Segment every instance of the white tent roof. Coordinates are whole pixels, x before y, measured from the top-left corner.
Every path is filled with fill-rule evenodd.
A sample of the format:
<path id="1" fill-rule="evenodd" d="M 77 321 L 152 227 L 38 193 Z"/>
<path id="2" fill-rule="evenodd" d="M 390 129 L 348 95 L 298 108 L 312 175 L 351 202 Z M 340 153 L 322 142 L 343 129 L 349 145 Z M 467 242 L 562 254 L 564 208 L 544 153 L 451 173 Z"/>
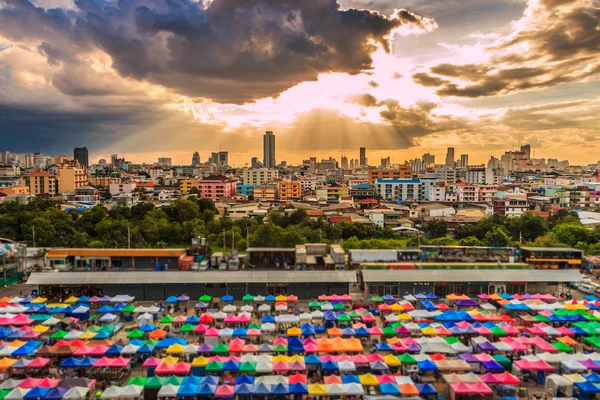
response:
<path id="1" fill-rule="evenodd" d="M 32 389 L 26 388 L 15 388 L 5 396 L 5 399 L 10 400 L 19 400 L 24 398 L 24 396 Z"/>
<path id="2" fill-rule="evenodd" d="M 136 398 L 140 397 L 144 389 L 144 387 L 143 386 L 135 385 L 129 385 L 125 386 L 119 397 L 122 398 Z"/>
<path id="3" fill-rule="evenodd" d="M 120 394 L 123 390 L 123 388 L 121 387 L 115 386 L 111 386 L 105 390 L 101 395 L 101 399 L 112 399 L 119 398 Z"/>
<path id="4" fill-rule="evenodd" d="M 118 295 L 113 297 L 112 297 L 110 301 L 114 303 L 130 303 L 134 301 L 135 297 L 134 297 L 127 295 Z"/>
<path id="5" fill-rule="evenodd" d="M 173 385 L 169 384 L 161 387 L 159 391 L 157 396 L 160 397 L 176 397 L 179 389 L 179 385 Z"/>
<path id="6" fill-rule="evenodd" d="M 84 399 L 87 395 L 89 391 L 89 387 L 78 387 L 76 386 L 71 388 L 64 394 L 63 399 L 66 400 L 77 400 Z"/>

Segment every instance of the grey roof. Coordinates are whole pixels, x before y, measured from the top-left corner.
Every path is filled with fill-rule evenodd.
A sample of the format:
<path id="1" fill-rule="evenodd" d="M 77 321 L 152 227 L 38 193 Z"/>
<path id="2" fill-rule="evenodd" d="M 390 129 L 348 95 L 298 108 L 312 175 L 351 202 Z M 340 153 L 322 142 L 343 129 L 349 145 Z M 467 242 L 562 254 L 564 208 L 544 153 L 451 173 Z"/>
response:
<path id="1" fill-rule="evenodd" d="M 552 252 L 569 251 L 583 253 L 583 251 L 575 248 L 567 247 L 524 247 L 520 248 L 523 250 L 534 251 L 545 251 Z"/>
<path id="2" fill-rule="evenodd" d="M 295 247 L 293 248 L 286 248 L 266 247 L 250 247 L 245 251 L 250 252 L 294 252 L 296 251 Z"/>
<path id="3" fill-rule="evenodd" d="M 501 269 L 493 270 L 478 270 L 474 269 L 464 270 L 451 270 L 441 269 L 439 270 L 363 270 L 362 273 L 365 282 L 577 282 L 582 280 L 580 272 L 576 270 L 536 270 L 532 269 L 522 270 Z"/>
<path id="4" fill-rule="evenodd" d="M 313 283 L 323 282 L 328 283 L 352 283 L 357 281 L 356 273 L 352 271 L 295 271 L 261 270 L 259 271 L 203 271 L 199 272 L 183 271 L 166 271 L 162 272 L 150 271 L 129 271 L 125 272 L 119 271 L 87 272 L 47 272 L 33 273 L 27 281 L 28 285 L 82 285 L 105 284 L 161 284 L 184 283 Z"/>

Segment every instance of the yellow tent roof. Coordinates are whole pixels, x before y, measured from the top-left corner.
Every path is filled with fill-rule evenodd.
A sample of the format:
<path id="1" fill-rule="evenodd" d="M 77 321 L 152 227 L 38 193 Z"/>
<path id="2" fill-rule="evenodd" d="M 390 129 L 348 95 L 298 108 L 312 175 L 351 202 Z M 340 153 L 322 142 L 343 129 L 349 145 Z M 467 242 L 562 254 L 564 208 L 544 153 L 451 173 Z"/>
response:
<path id="1" fill-rule="evenodd" d="M 9 367 L 17 362 L 17 360 L 12 358 L 3 358 L 1 359 L 0 360 L 0 369 L 4 369 L 9 368 Z"/>
<path id="2" fill-rule="evenodd" d="M 308 387 L 308 392 L 309 396 L 326 396 L 327 394 L 326 386 L 323 384 L 309 384 Z"/>
<path id="3" fill-rule="evenodd" d="M 278 356 L 274 356 L 272 360 L 273 363 L 281 362 L 285 363 L 289 363 L 289 357 L 284 355 L 276 355 Z"/>
<path id="4" fill-rule="evenodd" d="M 400 366 L 401 364 L 401 363 L 397 356 L 391 354 L 384 357 L 384 362 L 389 366 Z"/>
<path id="5" fill-rule="evenodd" d="M 379 382 L 375 376 L 375 375 L 368 373 L 363 375 L 359 375 L 359 377 L 361 385 L 366 386 L 378 386 Z"/>
<path id="6" fill-rule="evenodd" d="M 579 374 L 565 374 L 561 376 L 565 377 L 564 378 L 574 383 L 579 382 L 586 382 L 586 379 L 584 378 Z"/>
<path id="7" fill-rule="evenodd" d="M 411 321 L 412 319 L 412 318 L 409 314 L 405 313 L 400 313 L 402 314 L 398 314 L 397 317 L 400 320 Z"/>
<path id="8" fill-rule="evenodd" d="M 167 354 L 180 354 L 183 352 L 184 348 L 184 346 L 180 344 L 177 343 L 172 345 L 167 348 Z"/>
<path id="9" fill-rule="evenodd" d="M 179 361 L 179 359 L 175 357 L 170 356 L 166 356 L 168 357 L 162 359 L 161 362 L 161 363 L 172 364 L 177 364 Z"/>
<path id="10" fill-rule="evenodd" d="M 49 308 L 54 308 L 58 307 L 65 308 L 69 305 L 68 304 L 60 303 L 53 303 L 45 305 Z M 32 302 L 33 304 L 33 301 Z"/>
<path id="11" fill-rule="evenodd" d="M 192 364 L 193 367 L 204 367 L 208 364 L 209 360 L 208 358 L 201 356 L 200 356 L 193 359 Z"/>
<path id="12" fill-rule="evenodd" d="M 287 297 L 283 295 L 279 295 L 275 297 L 277 302 L 281 301 L 285 302 L 287 301 Z"/>
<path id="13" fill-rule="evenodd" d="M 568 310 L 578 310 L 576 309 L 588 310 L 588 308 L 582 304 L 566 304 L 565 308 Z"/>
<path id="14" fill-rule="evenodd" d="M 400 304 L 396 303 L 395 303 L 391 305 L 390 308 L 391 311 L 404 311 L 404 309 Z"/>
<path id="15" fill-rule="evenodd" d="M 423 334 L 424 335 L 437 335 L 437 331 L 433 328 L 429 327 L 424 327 L 426 328 L 422 328 L 421 331 Z"/>
<path id="16" fill-rule="evenodd" d="M 65 300 L 65 303 L 72 304 L 76 303 L 77 302 L 79 298 L 74 296 L 70 296 L 69 298 Z"/>
<path id="17" fill-rule="evenodd" d="M 301 336 L 301 329 L 297 327 L 292 327 L 287 330 L 287 336 Z"/>
<path id="18" fill-rule="evenodd" d="M 48 299 L 43 297 L 39 297 L 31 301 L 31 304 L 42 304 L 47 302 L 48 300 Z"/>
<path id="19" fill-rule="evenodd" d="M 87 340 L 95 338 L 96 332 L 91 331 L 87 331 L 85 332 L 79 336 L 79 339 L 83 340 Z"/>
<path id="20" fill-rule="evenodd" d="M 46 326 L 40 325 L 38 325 L 33 328 L 33 331 L 41 333 L 46 333 L 50 328 Z"/>
<path id="21" fill-rule="evenodd" d="M 292 355 L 294 356 L 288 357 L 289 361 L 289 363 L 293 363 L 297 362 L 304 363 L 304 356 L 296 355 Z"/>

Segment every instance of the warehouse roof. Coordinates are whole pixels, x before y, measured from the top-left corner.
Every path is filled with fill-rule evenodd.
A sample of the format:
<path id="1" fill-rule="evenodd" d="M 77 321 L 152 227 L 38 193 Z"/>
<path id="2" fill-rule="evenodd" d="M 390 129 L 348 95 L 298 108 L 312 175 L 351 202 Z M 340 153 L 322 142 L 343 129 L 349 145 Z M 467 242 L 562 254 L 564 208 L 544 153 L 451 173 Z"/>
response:
<path id="1" fill-rule="evenodd" d="M 521 250 L 534 251 L 556 252 L 561 252 L 565 251 L 583 253 L 583 251 L 579 249 L 567 247 L 522 247 Z"/>
<path id="2" fill-rule="evenodd" d="M 580 272 L 576 270 L 500 270 L 453 270 L 442 269 L 438 270 L 363 270 L 362 273 L 365 282 L 577 282 L 582 280 Z"/>
<path id="3" fill-rule="evenodd" d="M 118 272 L 114 271 L 92 272 L 53 272 L 33 273 L 26 282 L 31 285 L 89 285 L 112 284 L 163 284 L 186 283 L 319 283 L 354 283 L 357 279 L 355 271 L 284 271 L 262 270 L 260 271 L 207 271 L 203 272 L 171 271 L 158 272 L 154 271 L 145 271 L 141 273 L 137 271 Z"/>
<path id="4" fill-rule="evenodd" d="M 52 248 L 47 251 L 47 256 L 52 258 L 73 256 L 90 257 L 128 257 L 132 256 L 137 257 L 179 257 L 186 254 L 185 249 L 125 249 L 103 248 L 93 249 L 95 248 Z"/>

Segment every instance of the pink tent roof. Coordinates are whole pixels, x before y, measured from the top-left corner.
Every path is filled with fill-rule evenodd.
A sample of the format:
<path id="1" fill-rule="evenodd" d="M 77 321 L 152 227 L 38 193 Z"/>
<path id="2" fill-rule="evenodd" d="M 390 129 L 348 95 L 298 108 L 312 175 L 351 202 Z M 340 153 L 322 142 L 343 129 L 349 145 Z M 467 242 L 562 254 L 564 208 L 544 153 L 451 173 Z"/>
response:
<path id="1" fill-rule="evenodd" d="M 99 302 L 102 299 L 96 296 L 94 296 L 90 298 L 89 301 L 91 303 Z"/>
<path id="2" fill-rule="evenodd" d="M 384 362 L 384 358 L 381 354 L 375 353 L 367 355 L 367 360 L 368 358 L 369 363 L 379 361 Z"/>
<path id="3" fill-rule="evenodd" d="M 50 361 L 50 359 L 48 358 L 41 357 L 37 357 L 30 363 L 26 366 L 26 369 L 41 368 L 45 367 Z"/>
<path id="4" fill-rule="evenodd" d="M 487 328 L 482 326 L 482 327 L 473 328 L 478 332 L 478 334 L 486 336 L 491 336 L 492 334 L 491 330 Z"/>
<path id="5" fill-rule="evenodd" d="M 302 374 L 292 374 L 291 376 L 290 374 L 288 380 L 289 384 L 300 383 L 307 383 L 308 381 L 307 376 Z"/>
<path id="6" fill-rule="evenodd" d="M 229 385 L 219 385 L 217 388 L 215 393 L 215 397 L 219 398 L 232 397 L 234 396 L 234 387 Z"/>
<path id="7" fill-rule="evenodd" d="M 295 362 L 289 365 L 289 370 L 292 371 L 306 371 L 306 366 L 305 364 L 298 361 L 295 361 Z"/>
<path id="8" fill-rule="evenodd" d="M 571 330 L 564 326 L 561 326 L 555 329 L 562 335 L 565 336 L 574 336 L 574 334 Z"/>
<path id="9" fill-rule="evenodd" d="M 396 384 L 396 380 L 393 376 L 389 375 L 377 375 L 376 377 L 379 382 L 379 384 L 383 384 L 388 383 Z"/>
<path id="10" fill-rule="evenodd" d="M 250 318 L 246 315 L 244 314 L 242 314 L 238 316 L 237 319 L 239 323 L 245 323 L 250 322 Z"/>
<path id="11" fill-rule="evenodd" d="M 199 324 L 195 326 L 193 330 L 194 333 L 201 333 L 199 334 L 205 333 L 208 329 L 209 328 L 208 325 L 203 324 Z"/>
<path id="12" fill-rule="evenodd" d="M 459 382 L 450 384 L 451 388 L 453 389 L 456 394 L 493 394 L 492 390 L 484 383 L 480 382 L 474 383 L 470 383 Z"/>
<path id="13" fill-rule="evenodd" d="M 216 337 L 219 336 L 219 330 L 215 328 L 211 327 L 211 328 L 207 330 L 204 334 L 204 336 L 212 337 Z"/>
<path id="14" fill-rule="evenodd" d="M 485 294 L 481 294 L 477 295 L 478 298 L 482 300 L 489 300 L 493 299 L 489 295 L 484 293 Z"/>
<path id="15" fill-rule="evenodd" d="M 273 340 L 273 345 L 287 345 L 288 343 L 288 342 L 287 338 L 282 337 L 278 337 Z"/>
<path id="16" fill-rule="evenodd" d="M 558 349 L 553 346 L 545 340 L 539 337 L 537 337 L 532 339 L 533 344 L 537 347 L 543 351 L 554 353 L 558 353 Z"/>
<path id="17" fill-rule="evenodd" d="M 327 295 L 323 294 L 323 295 L 318 296 L 318 301 L 327 301 L 331 298 Z"/>
<path id="18" fill-rule="evenodd" d="M 173 372 L 173 366 L 172 364 L 164 363 L 160 363 L 157 368 L 156 366 L 155 373 L 158 374 L 172 374 Z"/>
<path id="19" fill-rule="evenodd" d="M 313 353 L 318 352 L 318 346 L 315 344 L 310 343 L 305 345 L 304 346 L 304 351 L 307 353 Z"/>
<path id="20" fill-rule="evenodd" d="M 147 359 L 146 359 L 143 364 L 142 366 L 145 368 L 154 368 L 158 366 L 160 364 L 161 360 L 161 359 L 155 357 L 151 357 Z"/>
<path id="21" fill-rule="evenodd" d="M 93 367 L 108 367 L 111 365 L 112 361 L 110 358 L 106 357 L 103 357 L 99 359 L 93 364 Z"/>
<path id="22" fill-rule="evenodd" d="M 39 386 L 41 379 L 28 377 L 26 379 L 21 382 L 18 386 L 18 387 L 23 388 L 33 388 Z"/>
<path id="23" fill-rule="evenodd" d="M 93 347 L 89 346 L 84 346 L 77 348 L 73 354 L 75 356 L 82 356 L 89 355 L 90 353 L 93 349 Z"/>
<path id="24" fill-rule="evenodd" d="M 535 327 L 528 328 L 526 329 L 527 333 L 529 333 L 535 335 L 547 335 L 547 332 L 538 327 L 534 326 Z"/>
<path id="25" fill-rule="evenodd" d="M 294 295 L 288 295 L 287 298 L 287 302 L 298 302 L 298 297 Z M 333 299 L 333 296 L 337 296 L 336 295 L 332 295 L 332 297 Z"/>
<path id="26" fill-rule="evenodd" d="M 191 364 L 182 362 L 173 365 L 172 368 L 172 372 L 176 374 L 188 374 L 191 369 Z"/>
<path id="27" fill-rule="evenodd" d="M 224 323 L 234 323 L 238 322 L 238 318 L 234 315 L 229 315 L 224 318 Z"/>
<path id="28" fill-rule="evenodd" d="M 54 379 L 48 378 L 44 378 L 39 381 L 38 386 L 45 388 L 55 388 L 60 383 L 61 379 Z"/>
<path id="29" fill-rule="evenodd" d="M 405 346 L 402 342 L 398 341 L 398 342 L 391 344 L 391 346 L 394 352 L 406 352 L 408 351 L 408 347 Z"/>
<path id="30" fill-rule="evenodd" d="M 407 335 L 411 334 L 411 332 L 408 328 L 404 326 L 399 326 L 401 327 L 397 327 L 396 330 L 397 334 L 402 335 Z"/>
<path id="31" fill-rule="evenodd" d="M 244 345 L 243 352 L 248 353 L 253 353 L 258 352 L 258 346 L 250 343 Z"/>
<path id="32" fill-rule="evenodd" d="M 255 328 L 251 328 L 253 329 L 250 329 L 246 332 L 246 336 L 257 337 L 262 335 L 261 331 Z"/>
<path id="33" fill-rule="evenodd" d="M 284 372 L 289 371 L 289 364 L 284 362 L 275 362 L 277 363 L 273 363 L 273 371 L 276 372 Z"/>
<path id="34" fill-rule="evenodd" d="M 119 356 L 118 358 L 112 359 L 111 365 L 109 366 L 114 367 L 125 367 L 129 365 L 131 361 L 131 359 Z"/>
<path id="35" fill-rule="evenodd" d="M 348 294 L 343 294 L 345 295 L 341 295 L 339 298 L 340 301 L 345 302 L 352 301 L 352 297 Z"/>
<path id="36" fill-rule="evenodd" d="M 515 376 L 512 374 L 508 372 L 504 372 L 502 373 L 494 375 L 500 380 L 501 384 L 508 385 L 516 385 L 520 384 L 520 380 Z"/>
<path id="37" fill-rule="evenodd" d="M 363 354 L 358 354 L 353 357 L 353 362 L 356 364 L 368 364 L 369 362 L 368 358 Z"/>
<path id="38" fill-rule="evenodd" d="M 376 326 L 373 327 L 369 328 L 368 327 L 369 334 L 372 336 L 382 336 L 383 334 L 383 333 L 382 329 Z"/>
<path id="39" fill-rule="evenodd" d="M 553 371 L 554 369 L 553 367 L 544 361 L 540 360 L 533 361 L 525 360 L 520 360 L 514 361 L 514 365 L 516 365 L 519 369 L 523 370 L 540 371 Z"/>
<path id="40" fill-rule="evenodd" d="M 361 320 L 364 322 L 375 322 L 376 320 L 376 318 L 371 314 L 365 314 L 361 316 Z"/>
<path id="41" fill-rule="evenodd" d="M 186 321 L 186 317 L 181 315 L 178 316 L 173 319 L 174 324 L 175 323 L 185 323 Z"/>
<path id="42" fill-rule="evenodd" d="M 489 384 L 500 384 L 502 383 L 500 379 L 495 375 L 490 373 L 485 373 L 487 374 L 480 375 L 479 377 L 484 383 Z"/>

